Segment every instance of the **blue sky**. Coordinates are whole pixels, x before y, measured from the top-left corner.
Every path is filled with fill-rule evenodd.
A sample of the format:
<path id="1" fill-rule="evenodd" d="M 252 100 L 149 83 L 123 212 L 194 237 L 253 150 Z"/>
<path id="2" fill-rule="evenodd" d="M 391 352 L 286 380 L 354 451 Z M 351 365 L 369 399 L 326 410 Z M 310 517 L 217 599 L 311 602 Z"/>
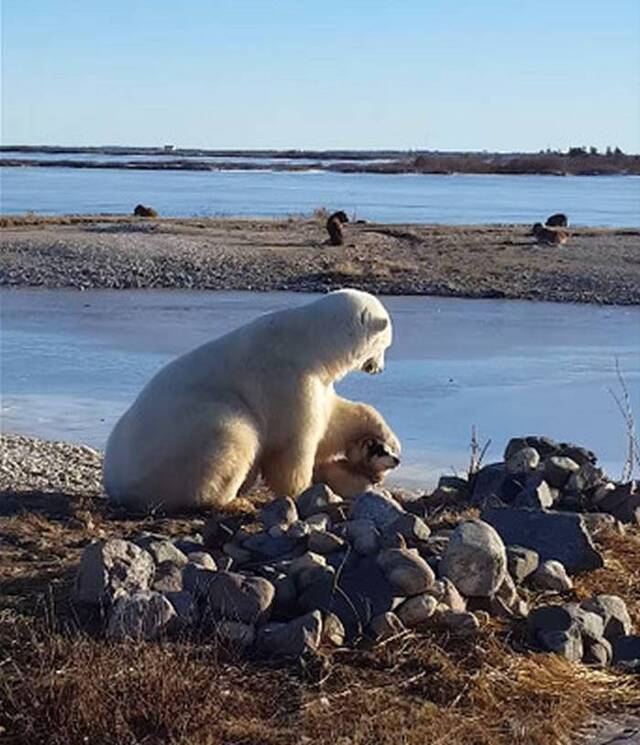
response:
<path id="1" fill-rule="evenodd" d="M 2 0 L 2 140 L 4 144 L 114 144 L 199 146 L 218 148 L 376 148 L 529 150 L 564 148 L 572 144 L 621 146 L 625 151 L 640 152 L 640 3 L 636 0 L 496 0 L 409 0 L 354 2 L 290 0 L 81 0 Z"/>

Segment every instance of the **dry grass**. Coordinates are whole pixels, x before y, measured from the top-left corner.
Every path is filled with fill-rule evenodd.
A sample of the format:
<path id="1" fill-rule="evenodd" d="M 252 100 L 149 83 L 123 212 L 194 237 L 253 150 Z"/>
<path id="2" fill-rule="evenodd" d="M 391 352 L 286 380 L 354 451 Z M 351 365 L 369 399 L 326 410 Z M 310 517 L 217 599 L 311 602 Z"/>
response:
<path id="1" fill-rule="evenodd" d="M 305 742 L 332 745 L 414 745 L 454 743 L 545 745 L 566 742 L 591 715 L 611 712 L 640 703 L 639 679 L 575 665 L 553 656 L 527 653 L 522 646 L 523 629 L 494 619 L 484 624 L 478 639 L 455 639 L 436 631 L 404 635 L 380 646 L 327 652 L 301 666 L 267 665 L 244 659 L 238 651 L 220 648 L 212 640 L 114 644 L 79 631 L 79 620 L 69 600 L 72 579 L 82 547 L 94 536 L 124 535 L 142 529 L 182 535 L 194 529 L 193 518 L 149 518 L 141 522 L 109 510 L 99 499 L 32 496 L 23 502 L 26 509 L 0 519 L 0 726 L 7 742 L 34 745 L 116 744 L 133 743 L 284 745 Z M 602 535 L 607 567 L 578 579 L 577 596 L 606 591 L 625 596 L 636 624 L 640 624 L 640 532 L 636 528 L 623 537 L 611 531 Z M 250 520 L 255 506 L 248 500 L 226 515 L 227 519 Z M 440 525 L 449 525 L 469 515 L 450 513 L 440 516 Z"/>

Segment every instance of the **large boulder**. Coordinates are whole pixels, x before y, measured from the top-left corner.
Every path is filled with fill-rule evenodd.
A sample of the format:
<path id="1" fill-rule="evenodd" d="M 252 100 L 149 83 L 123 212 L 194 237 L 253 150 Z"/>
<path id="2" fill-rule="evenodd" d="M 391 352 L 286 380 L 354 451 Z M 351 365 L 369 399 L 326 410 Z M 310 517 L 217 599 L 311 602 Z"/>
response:
<path id="1" fill-rule="evenodd" d="M 493 508 L 482 511 L 481 519 L 494 527 L 506 545 L 518 545 L 537 551 L 541 561 L 553 559 L 561 562 L 569 572 L 587 571 L 603 567 L 603 559 L 594 546 L 583 519 L 578 514 L 549 511 L 541 511 L 507 508 Z"/>
<path id="2" fill-rule="evenodd" d="M 327 577 L 322 581 L 307 587 L 298 599 L 301 608 L 309 611 L 317 609 L 334 613 L 344 625 L 346 638 L 349 642 L 360 636 L 373 618 L 393 609 L 396 593 L 378 564 L 375 556 L 364 556 L 350 566 L 346 566 L 336 579 Z"/>
<path id="3" fill-rule="evenodd" d="M 95 604 L 110 603 L 119 596 L 149 590 L 155 571 L 155 565 L 152 557 L 148 552 L 131 542 L 116 538 L 105 541 L 97 541 L 88 545 L 83 552 L 76 580 L 75 595 L 78 602 Z"/>
<path id="4" fill-rule="evenodd" d="M 440 576 L 448 577 L 462 594 L 468 596 L 492 596 L 505 579 L 507 568 L 507 558 L 504 544 L 497 532 L 488 524 L 480 519 L 461 523 L 454 531 L 439 565 Z"/>

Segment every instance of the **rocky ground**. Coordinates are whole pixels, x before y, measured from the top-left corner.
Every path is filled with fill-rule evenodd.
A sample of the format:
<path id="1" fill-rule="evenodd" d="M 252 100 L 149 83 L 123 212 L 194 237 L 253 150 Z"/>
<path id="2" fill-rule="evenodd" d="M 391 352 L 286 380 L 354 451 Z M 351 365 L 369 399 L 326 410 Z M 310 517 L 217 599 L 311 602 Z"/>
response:
<path id="1" fill-rule="evenodd" d="M 223 513 L 194 516 L 129 515 L 108 507 L 100 485 L 101 455 L 88 448 L 5 435 L 0 474 L 0 733 L 15 743 L 301 743 L 514 743 L 633 742 L 640 731 L 640 494 L 637 483 L 619 484 L 608 479 L 588 449 L 543 438 L 515 438 L 508 443 L 503 462 L 487 465 L 469 478 L 444 477 L 433 493 L 367 493 L 348 503 L 319 484 L 294 501 L 258 491 Z"/>
<path id="2" fill-rule="evenodd" d="M 527 225 L 482 226 L 386 225 L 370 223 L 347 223 L 345 246 L 326 246 L 325 214 L 312 219 L 150 219 L 125 217 L 1 218 L 2 240 L 0 247 L 0 284 L 12 286 L 131 288 L 184 288 L 267 291 L 272 290 L 318 291 L 346 285 L 384 294 L 425 294 L 462 297 L 489 297 L 601 303 L 632 304 L 640 303 L 640 259 L 637 229 L 574 229 L 566 247 L 535 245 Z"/>

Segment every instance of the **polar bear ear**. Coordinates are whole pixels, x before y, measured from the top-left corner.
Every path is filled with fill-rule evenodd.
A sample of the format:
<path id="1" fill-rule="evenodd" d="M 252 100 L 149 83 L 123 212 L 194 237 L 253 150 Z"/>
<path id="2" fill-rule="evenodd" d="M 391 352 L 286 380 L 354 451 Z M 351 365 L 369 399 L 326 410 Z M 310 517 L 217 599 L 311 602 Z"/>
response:
<path id="1" fill-rule="evenodd" d="M 361 324 L 369 329 L 373 333 L 379 333 L 385 330 L 389 324 L 389 320 L 386 318 L 373 318 L 367 309 L 361 311 L 360 316 L 360 320 Z"/>

